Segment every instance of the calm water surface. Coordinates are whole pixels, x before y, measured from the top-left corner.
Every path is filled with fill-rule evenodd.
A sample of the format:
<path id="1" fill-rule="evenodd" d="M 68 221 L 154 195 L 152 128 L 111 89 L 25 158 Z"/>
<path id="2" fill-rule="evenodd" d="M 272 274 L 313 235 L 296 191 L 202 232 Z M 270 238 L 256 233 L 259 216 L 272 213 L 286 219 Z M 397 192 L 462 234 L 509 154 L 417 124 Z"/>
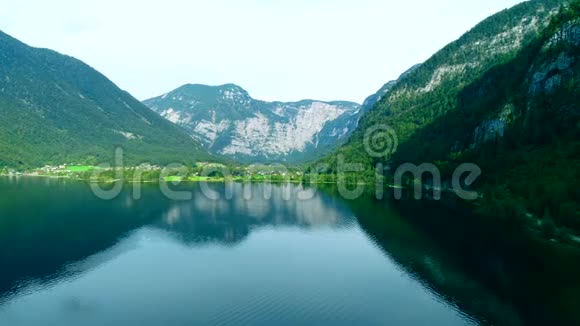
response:
<path id="1" fill-rule="evenodd" d="M 100 200 L 93 195 L 86 184 L 52 179 L 0 178 L 0 325 L 298 325 L 475 325 L 479 324 L 524 325 L 535 323 L 567 324 L 579 321 L 576 311 L 580 306 L 578 254 L 575 250 L 557 250 L 493 240 L 483 244 L 470 228 L 457 222 L 452 229 L 433 218 L 425 222 L 423 215 L 435 215 L 431 209 L 415 205 L 396 208 L 369 198 L 346 202 L 331 191 L 317 191 L 313 198 L 306 200 L 285 196 L 298 190 L 296 186 L 274 186 L 270 198 L 264 198 L 265 185 L 235 185 L 232 199 L 225 200 L 224 184 L 211 185 L 223 198 L 218 200 L 207 199 L 196 184 L 185 187 L 194 194 L 190 201 L 169 201 L 154 186 L 144 187 L 141 200 L 135 200 L 128 189 L 112 201 Z"/>

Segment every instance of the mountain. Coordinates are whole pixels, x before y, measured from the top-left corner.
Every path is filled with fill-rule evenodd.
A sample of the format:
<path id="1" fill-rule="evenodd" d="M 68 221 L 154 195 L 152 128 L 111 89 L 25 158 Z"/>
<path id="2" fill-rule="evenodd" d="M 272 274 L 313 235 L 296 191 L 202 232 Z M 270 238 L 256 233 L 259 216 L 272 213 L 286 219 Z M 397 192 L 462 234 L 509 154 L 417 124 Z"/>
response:
<path id="1" fill-rule="evenodd" d="M 359 117 L 360 105 L 352 102 L 327 102 L 311 100 L 305 100 L 297 102 L 267 102 L 253 99 L 245 90 L 233 83 L 220 86 L 211 86 L 195 84 L 187 84 L 161 96 L 143 102 L 164 118 L 180 126 L 194 138 L 198 140 L 212 153 L 222 155 L 243 162 L 270 161 L 301 162 L 314 159 L 330 152 L 345 141 L 356 127 Z"/>
<path id="2" fill-rule="evenodd" d="M 197 142 L 178 127 L 162 118 L 91 67 L 76 59 L 50 50 L 30 47 L 0 31 L 0 117 L 0 166 L 33 167 L 46 164 L 77 163 L 93 164 L 111 161 L 115 146 L 124 147 L 126 163 L 133 164 L 142 162 L 161 163 L 206 160 L 210 158 Z"/>
<path id="3" fill-rule="evenodd" d="M 381 100 L 386 94 L 391 91 L 396 84 L 418 68 L 421 64 L 417 64 L 412 67 L 403 73 L 397 80 L 393 80 L 388 82 L 381 87 L 375 94 L 373 94 L 366 98 L 362 105 L 361 109 L 361 113 L 364 113 L 373 108 L 375 104 Z"/>
<path id="4" fill-rule="evenodd" d="M 367 177 L 374 177 L 374 168 L 379 162 L 387 166 L 386 176 L 390 177 L 402 163 L 435 163 L 444 178 L 448 183 L 455 168 L 463 163 L 475 163 L 483 170 L 482 175 L 473 186 L 482 195 L 473 207 L 489 216 L 511 216 L 523 219 L 534 216 L 544 220 L 537 223 L 548 233 L 553 225 L 580 229 L 579 209 L 580 195 L 578 191 L 580 158 L 579 136 L 580 94 L 579 56 L 580 30 L 580 5 L 578 1 L 536 0 L 522 3 L 486 19 L 456 41 L 448 45 L 415 70 L 403 78 L 362 117 L 358 127 L 347 143 L 334 153 L 320 161 L 336 166 L 338 154 L 358 163 L 365 163 Z M 396 151 L 373 156 L 365 150 L 365 133 L 378 124 L 391 126 L 399 141 Z"/>

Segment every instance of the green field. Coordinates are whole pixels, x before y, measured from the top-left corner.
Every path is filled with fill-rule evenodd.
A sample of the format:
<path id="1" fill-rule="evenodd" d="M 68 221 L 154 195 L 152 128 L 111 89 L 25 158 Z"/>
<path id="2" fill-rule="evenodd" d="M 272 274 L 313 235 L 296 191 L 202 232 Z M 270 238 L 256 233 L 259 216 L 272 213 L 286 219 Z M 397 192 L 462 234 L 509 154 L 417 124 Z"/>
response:
<path id="1" fill-rule="evenodd" d="M 91 171 L 97 168 L 93 166 L 70 166 L 66 168 L 68 169 L 67 170 L 74 172 L 82 172 Z"/>

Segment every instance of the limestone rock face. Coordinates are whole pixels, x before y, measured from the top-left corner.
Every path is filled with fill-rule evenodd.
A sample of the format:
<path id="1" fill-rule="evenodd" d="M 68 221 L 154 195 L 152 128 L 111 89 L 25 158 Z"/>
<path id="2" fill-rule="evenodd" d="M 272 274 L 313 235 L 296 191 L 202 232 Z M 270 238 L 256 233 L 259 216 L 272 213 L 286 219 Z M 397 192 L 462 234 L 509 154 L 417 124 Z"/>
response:
<path id="1" fill-rule="evenodd" d="M 218 86 L 194 85 L 188 84 L 161 96 L 143 102 L 164 118 L 182 127 L 195 139 L 199 140 L 210 152 L 244 162 L 259 161 L 286 161 L 297 162 L 312 159 L 325 154 L 345 142 L 357 125 L 360 114 L 360 105 L 352 102 L 328 102 L 312 100 L 305 100 L 297 102 L 267 102 L 254 99 L 242 88 L 233 84 Z"/>

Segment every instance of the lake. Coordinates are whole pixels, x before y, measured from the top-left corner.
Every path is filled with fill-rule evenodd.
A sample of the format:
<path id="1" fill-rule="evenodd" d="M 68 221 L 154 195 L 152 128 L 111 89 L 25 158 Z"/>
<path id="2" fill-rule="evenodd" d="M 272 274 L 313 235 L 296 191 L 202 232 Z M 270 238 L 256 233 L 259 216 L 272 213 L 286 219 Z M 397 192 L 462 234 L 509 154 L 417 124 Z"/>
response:
<path id="1" fill-rule="evenodd" d="M 5 178 L 0 180 L 0 325 L 331 325 L 569 325 L 580 322 L 580 255 L 578 250 L 529 239 L 508 226 L 500 230 L 486 221 L 473 221 L 429 202 L 405 202 L 379 201 L 368 195 L 355 200 L 345 200 L 331 189 L 309 189 L 308 199 L 295 195 L 305 190 L 295 185 L 234 184 L 231 189 L 222 183 L 208 186 L 219 198 L 209 198 L 199 184 L 181 185 L 178 190 L 191 192 L 191 199 L 178 201 L 167 199 L 155 185 L 143 186 L 139 200 L 128 186 L 113 201 L 96 198 L 86 183 L 46 178 Z"/>

